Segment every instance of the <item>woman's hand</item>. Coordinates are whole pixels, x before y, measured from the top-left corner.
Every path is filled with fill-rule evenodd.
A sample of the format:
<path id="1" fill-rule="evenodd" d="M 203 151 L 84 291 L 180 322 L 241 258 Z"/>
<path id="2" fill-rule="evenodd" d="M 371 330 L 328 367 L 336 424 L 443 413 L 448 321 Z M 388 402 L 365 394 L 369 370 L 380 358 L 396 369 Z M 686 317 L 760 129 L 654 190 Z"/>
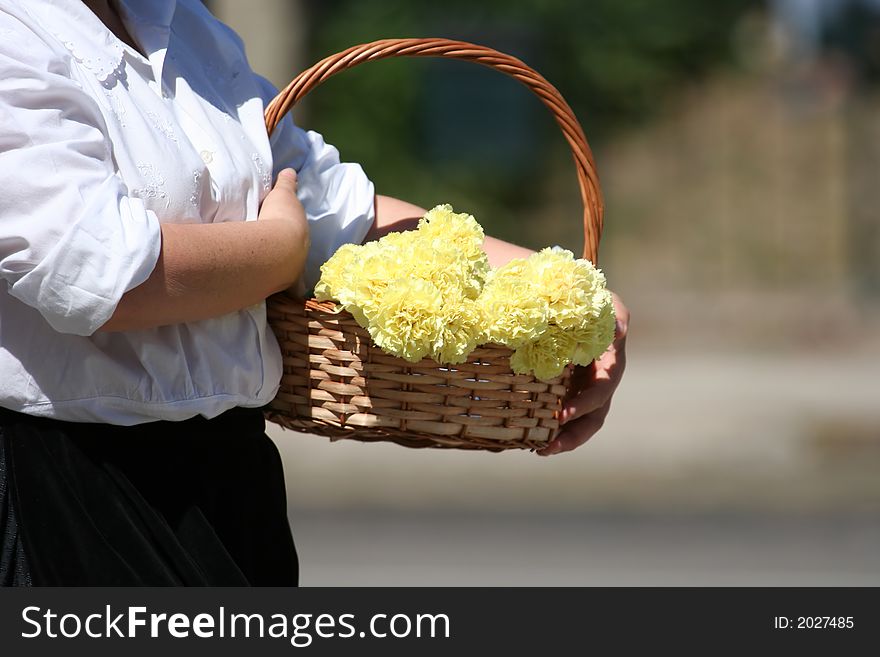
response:
<path id="1" fill-rule="evenodd" d="M 616 314 L 616 330 L 614 342 L 603 355 L 588 367 L 576 367 L 573 373 L 568 397 L 564 400 L 561 418 L 563 428 L 556 438 L 545 448 L 536 452 L 540 455 L 547 456 L 575 449 L 589 440 L 603 425 L 609 411 L 612 397 L 623 375 L 626 363 L 625 347 L 629 320 L 629 311 L 617 294 L 613 295 Z"/>
<path id="2" fill-rule="evenodd" d="M 279 173 L 275 184 L 263 200 L 258 215 L 259 221 L 272 220 L 285 221 L 298 228 L 302 231 L 307 231 L 307 221 L 305 211 L 296 194 L 297 188 L 297 175 L 294 169 L 289 168 L 283 170 Z"/>
<path id="3" fill-rule="evenodd" d="M 305 210 L 297 195 L 297 176 L 295 170 L 289 168 L 281 171 L 278 175 L 275 185 L 262 202 L 258 216 L 258 222 L 271 222 L 277 229 L 278 240 L 289 245 L 290 256 L 286 261 L 289 280 L 287 287 L 292 291 L 296 286 L 295 284 L 302 274 L 305 266 L 309 242 L 309 233 L 308 222 Z M 302 294 L 301 289 L 296 292 Z"/>
<path id="4" fill-rule="evenodd" d="M 268 296 L 291 287 L 302 274 L 309 246 L 308 223 L 302 206 L 296 196 L 296 175 L 291 169 L 280 172 L 276 184 L 263 201 L 257 221 L 234 221 L 201 224 L 167 223 L 161 226 L 162 240 L 158 260 L 148 279 L 122 296 L 112 316 L 99 330 L 104 331 L 127 331 L 212 318 L 262 302 Z"/>

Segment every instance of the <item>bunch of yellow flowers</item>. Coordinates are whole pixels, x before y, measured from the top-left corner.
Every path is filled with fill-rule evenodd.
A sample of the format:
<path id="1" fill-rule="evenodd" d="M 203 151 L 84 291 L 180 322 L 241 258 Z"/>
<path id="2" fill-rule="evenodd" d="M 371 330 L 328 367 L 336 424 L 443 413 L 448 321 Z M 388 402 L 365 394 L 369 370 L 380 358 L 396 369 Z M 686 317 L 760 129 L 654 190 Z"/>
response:
<path id="1" fill-rule="evenodd" d="M 544 380 L 559 376 L 569 363 L 587 365 L 605 351 L 614 337 L 614 309 L 603 273 L 586 260 L 574 258 L 572 252 L 557 248 L 547 249 L 492 270 L 482 246 L 485 233 L 473 216 L 454 212 L 450 205 L 439 205 L 425 214 L 416 230 L 389 234 L 379 240 L 362 245 L 344 244 L 324 265 L 314 294 L 318 300 L 333 300 L 349 311 L 382 350 L 413 363 L 427 356 L 442 364 L 462 364 L 477 345 L 492 343 L 512 348 L 511 367 L 515 373 L 532 374 Z"/>

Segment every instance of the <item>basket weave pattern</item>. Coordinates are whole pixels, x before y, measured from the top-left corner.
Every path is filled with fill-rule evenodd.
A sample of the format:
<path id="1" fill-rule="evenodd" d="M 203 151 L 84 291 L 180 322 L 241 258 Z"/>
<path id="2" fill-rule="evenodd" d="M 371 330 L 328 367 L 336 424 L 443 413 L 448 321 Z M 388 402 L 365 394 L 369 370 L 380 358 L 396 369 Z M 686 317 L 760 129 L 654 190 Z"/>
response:
<path id="1" fill-rule="evenodd" d="M 440 447 L 497 451 L 511 448 L 540 449 L 556 436 L 559 428 L 558 417 L 570 373 L 546 382 L 511 372 L 509 349 L 491 345 L 478 346 L 465 363 L 446 366 L 427 359 L 414 364 L 382 352 L 347 311 L 337 311 L 333 303 L 300 300 L 284 292 L 269 299 L 267 306 L 268 319 L 281 347 L 284 369 L 280 390 L 266 412 L 267 419 L 285 427 L 338 439 L 351 438 L 363 441 L 391 441 L 410 447 Z M 295 103 L 327 78 L 363 62 L 399 56 L 430 56 L 460 59 L 482 64 L 516 78 L 535 93 L 552 113 L 571 148 L 584 206 L 584 256 L 596 263 L 603 218 L 603 204 L 591 152 L 573 112 L 557 90 L 539 74 L 518 59 L 482 46 L 443 39 L 390 39 L 356 46 L 322 60 L 296 77 L 266 108 L 266 124 L 270 134 Z"/>

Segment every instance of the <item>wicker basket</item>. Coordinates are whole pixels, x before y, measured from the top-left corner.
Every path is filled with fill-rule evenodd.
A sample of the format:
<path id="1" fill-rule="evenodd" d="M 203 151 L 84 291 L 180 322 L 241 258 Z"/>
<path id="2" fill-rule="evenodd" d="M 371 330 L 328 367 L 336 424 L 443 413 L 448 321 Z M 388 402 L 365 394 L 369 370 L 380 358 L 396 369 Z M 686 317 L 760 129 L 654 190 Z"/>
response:
<path id="1" fill-rule="evenodd" d="M 440 447 L 498 451 L 513 448 L 540 449 L 554 438 L 559 429 L 558 416 L 571 369 L 559 378 L 546 382 L 510 371 L 510 349 L 489 345 L 477 348 L 465 363 L 448 367 L 427 359 L 414 364 L 383 353 L 347 311 L 337 312 L 333 304 L 278 294 L 268 300 L 268 318 L 281 346 L 284 368 L 280 390 L 266 412 L 267 419 L 290 429 L 326 436 L 332 439 L 349 438 L 365 441 L 392 441 L 408 447 Z M 603 206 L 593 158 L 583 132 L 570 107 L 553 86 L 521 60 L 485 47 L 463 42 L 436 38 L 428 39 L 388 39 L 357 46 L 326 58 L 299 75 L 268 105 L 265 122 L 270 133 L 295 103 L 327 78 L 363 62 L 402 56 L 443 57 L 477 62 L 516 78 L 537 95 L 553 114 L 572 150 L 584 206 L 584 256 L 595 263 L 603 218 Z"/>

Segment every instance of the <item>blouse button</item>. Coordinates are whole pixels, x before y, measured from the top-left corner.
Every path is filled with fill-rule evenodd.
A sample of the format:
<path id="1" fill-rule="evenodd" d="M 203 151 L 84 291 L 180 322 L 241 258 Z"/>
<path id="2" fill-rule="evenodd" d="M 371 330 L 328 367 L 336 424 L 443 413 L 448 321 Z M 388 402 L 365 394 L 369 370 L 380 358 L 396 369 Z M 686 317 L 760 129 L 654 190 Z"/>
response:
<path id="1" fill-rule="evenodd" d="M 202 160 L 206 165 L 210 164 L 213 160 L 213 153 L 208 150 L 203 150 L 199 153 Z"/>

